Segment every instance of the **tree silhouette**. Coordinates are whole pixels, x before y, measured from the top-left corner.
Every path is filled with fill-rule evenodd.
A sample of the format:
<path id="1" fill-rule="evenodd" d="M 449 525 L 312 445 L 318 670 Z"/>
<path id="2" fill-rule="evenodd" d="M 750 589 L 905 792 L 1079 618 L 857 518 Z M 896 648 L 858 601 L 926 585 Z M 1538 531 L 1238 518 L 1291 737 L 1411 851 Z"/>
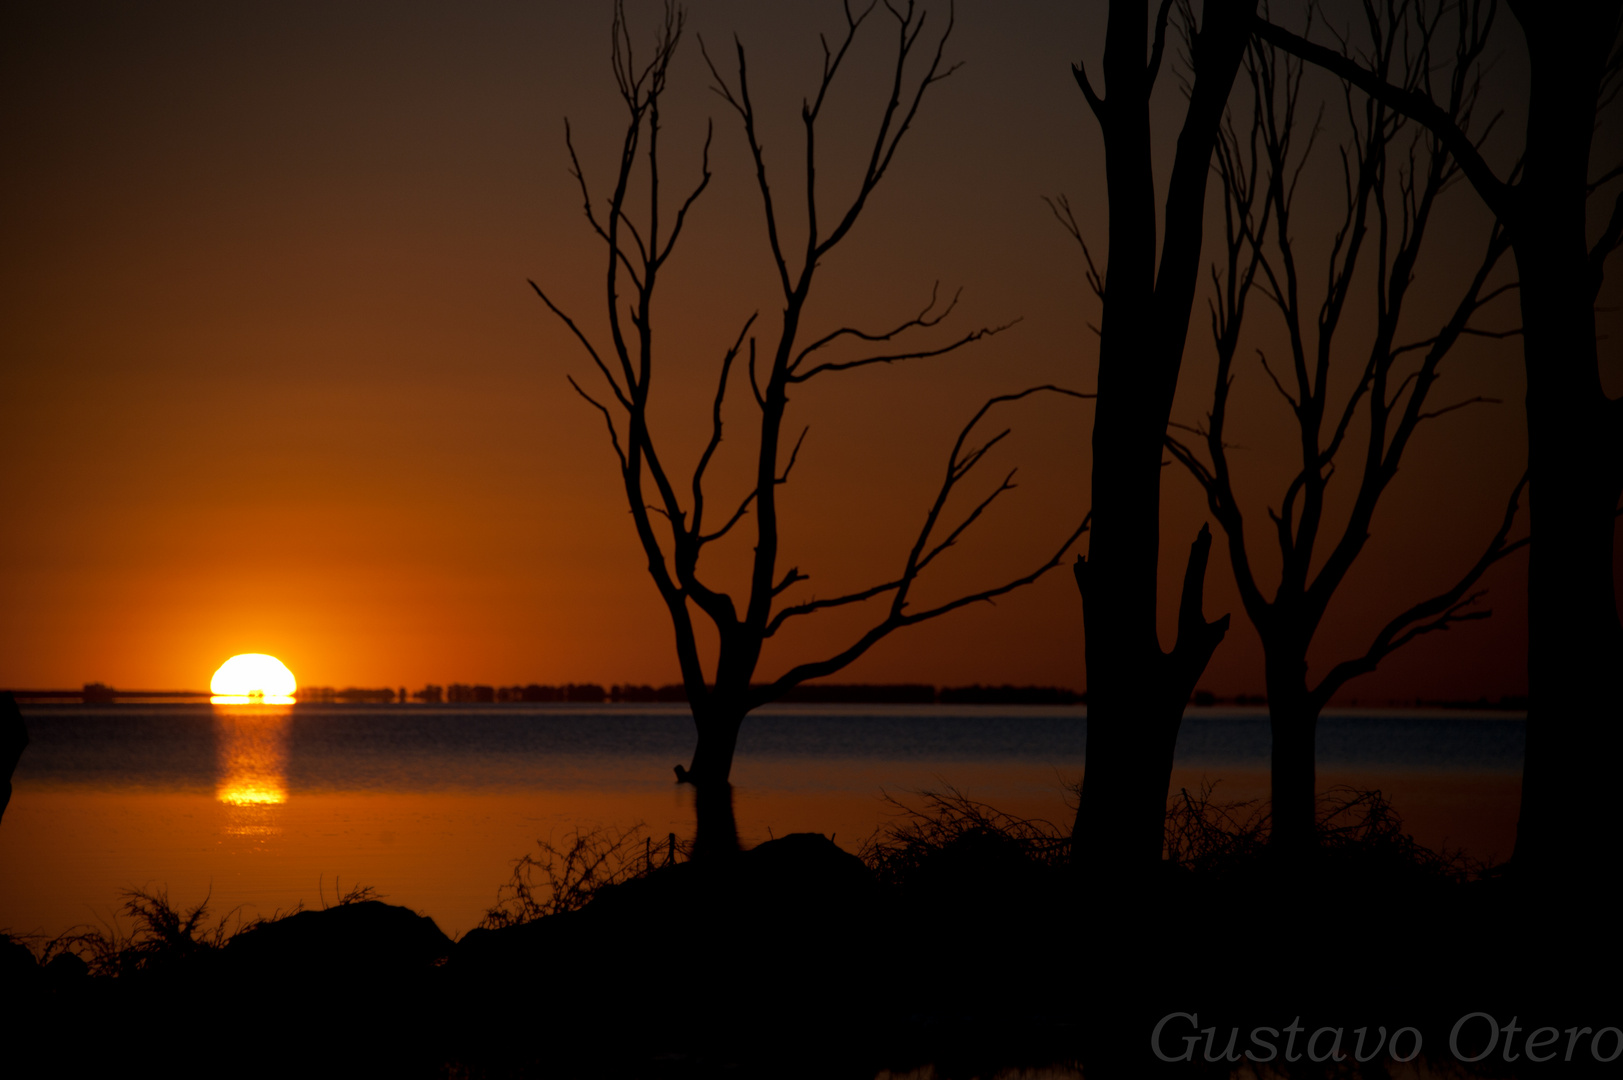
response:
<path id="1" fill-rule="evenodd" d="M 1153 46 L 1146 0 L 1111 0 L 1103 57 L 1104 92 L 1097 92 L 1080 64 L 1072 69 L 1104 141 L 1109 210 L 1107 267 L 1101 276 L 1084 242 L 1089 284 L 1102 303 L 1096 409 L 1092 438 L 1092 525 L 1087 556 L 1074 564 L 1084 608 L 1088 686 L 1087 762 L 1073 835 L 1075 857 L 1106 871 L 1145 870 L 1159 862 L 1174 747 L 1186 702 L 1227 627 L 1228 616 L 1207 623 L 1201 611 L 1201 598 L 1211 533 L 1204 526 L 1190 550 L 1180 602 L 1177 639 L 1171 652 L 1163 652 L 1156 633 L 1160 487 L 1165 439 L 1199 274 L 1207 180 L 1218 129 L 1249 35 L 1255 0 L 1205 0 L 1198 30 L 1186 10 L 1188 66 L 1193 71 L 1161 221 L 1157 219 L 1151 152 L 1150 99 L 1163 59 L 1172 0 L 1163 0 L 1154 19 Z M 1063 198 L 1053 210 L 1080 244 L 1084 235 Z M 1163 231 L 1157 263 L 1157 227 Z"/>
<path id="2" fill-rule="evenodd" d="M 821 79 L 800 112 L 805 134 L 804 248 L 791 250 L 785 213 L 774 200 L 751 96 L 745 47 L 735 39 L 736 71 L 730 81 L 705 53 L 715 90 L 738 116 L 753 160 L 769 246 L 784 304 L 781 324 L 757 364 L 756 314 L 749 315 L 722 359 L 710 419 L 711 434 L 687 482 L 687 502 L 657 448 L 648 420 L 655 333 L 652 307 L 656 286 L 691 210 L 710 182 L 707 134 L 702 175 L 663 232 L 660 199 L 660 102 L 684 22 L 683 12 L 668 4 L 651 59 L 637 64 L 621 3 L 614 8 L 612 64 L 628 117 L 612 193 L 600 214 L 566 128 L 566 137 L 588 220 L 607 249 L 606 284 L 611 348 L 602 351 L 533 281 L 532 287 L 581 342 L 608 386 L 622 419 L 570 379 L 575 388 L 605 419 L 639 540 L 675 631 L 677 655 L 698 735 L 691 763 L 675 772 L 697 788 L 696 856 L 708 858 L 737 849 L 729 776 L 740 727 L 746 715 L 802 682 L 836 673 L 894 631 L 1018 589 L 1056 567 L 1087 526 L 1086 517 L 1040 566 L 1007 581 L 918 611 L 908 607 L 917 577 L 962 536 L 1000 496 L 1013 488 L 1013 471 L 952 524 L 946 516 L 949 498 L 1008 430 L 977 442 L 971 436 L 992 409 L 1043 392 L 1085 397 L 1047 384 L 991 398 L 969 419 L 952 447 L 938 491 L 896 575 L 869 587 L 833 597 L 792 600 L 789 591 L 809 577 L 797 567 L 780 570 L 777 491 L 790 477 L 806 432 L 802 431 L 783 460 L 784 422 L 791 392 L 806 382 L 867 366 L 943 356 L 1007 328 L 983 326 L 937 346 L 903 346 L 898 340 L 942 324 L 957 302 L 932 300 L 918 314 L 878 331 L 842 325 L 813 336 L 802 323 L 820 265 L 850 233 L 884 177 L 930 86 L 951 74 L 942 57 L 953 19 L 931 43 L 923 37 L 928 17 L 911 2 L 904 7 L 873 3 L 857 13 L 846 5 L 844 32 L 832 43 L 825 39 Z M 860 30 L 881 10 L 894 26 L 889 92 L 854 195 L 830 215 L 817 192 L 817 134 L 824 102 Z M 746 353 L 749 386 L 760 416 L 753 485 L 718 525 L 707 516 L 706 473 L 722 443 L 724 402 L 737 360 Z M 753 682 L 765 643 L 789 621 L 821 611 L 887 598 L 882 616 L 839 652 L 793 666 L 768 683 Z M 701 554 L 753 514 L 756 537 L 744 604 L 700 577 Z M 694 608 L 712 623 L 719 639 L 714 674 L 707 678 L 701 659 Z M 634 222 L 627 195 L 641 159 L 649 206 L 640 225 Z M 923 75 L 909 76 L 907 62 L 922 52 Z M 837 346 L 876 350 L 840 360 Z M 622 289 L 630 283 L 629 312 L 622 311 Z"/>
<path id="3" fill-rule="evenodd" d="M 1623 0 L 1562 4 L 1507 0 L 1525 45 L 1529 74 L 1525 138 L 1519 162 L 1502 178 L 1456 121 L 1424 88 L 1396 85 L 1355 58 L 1258 18 L 1255 32 L 1424 124 L 1456 156 L 1465 177 L 1502 224 L 1518 268 L 1527 386 L 1530 518 L 1538 540 L 1530 553 L 1528 651 L 1529 705 L 1521 814 L 1513 863 L 1539 881 L 1605 873 L 1593 855 L 1607 843 L 1611 771 L 1623 746 L 1623 729 L 1616 723 L 1618 674 L 1623 671 L 1623 629 L 1617 614 L 1613 563 L 1615 517 L 1623 486 L 1623 400 L 1607 397 L 1600 378 L 1595 307 L 1607 257 L 1623 243 L 1623 192 L 1619 192 L 1604 226 L 1592 230 L 1588 215 L 1590 197 L 1616 186 L 1623 164 L 1607 162 L 1598 174 L 1590 166 L 1598 116 L 1623 86 Z M 1487 36 L 1497 8 L 1493 0 L 1470 0 L 1454 9 L 1463 32 Z"/>
<path id="4" fill-rule="evenodd" d="M 1487 399 L 1474 398 L 1428 409 L 1444 357 L 1466 335 L 1509 336 L 1472 326 L 1473 316 L 1513 285 L 1488 288 L 1490 274 L 1507 248 L 1503 229 L 1495 226 L 1481 261 L 1445 324 L 1416 342 L 1399 339 L 1419 257 L 1440 196 L 1458 175 L 1458 164 L 1445 147 L 1379 101 L 1346 91 L 1347 141 L 1341 150 L 1346 198 L 1329 247 L 1323 299 L 1311 314 L 1297 253 L 1295 199 L 1321 120 L 1319 116 L 1299 148 L 1302 62 L 1255 42 L 1245 63 L 1251 90 L 1251 123 L 1246 137 L 1226 124 L 1216 161 L 1224 198 L 1225 260 L 1212 274 L 1217 293 L 1211 312 L 1218 361 L 1211 409 L 1204 424 L 1192 430 L 1195 446 L 1169 436 L 1168 447 L 1200 484 L 1225 535 L 1238 591 L 1263 644 L 1272 739 L 1271 844 L 1277 853 L 1298 857 L 1316 842 L 1315 737 L 1319 713 L 1340 688 L 1419 636 L 1489 614 L 1473 606 L 1483 593 L 1472 589 L 1491 565 L 1527 542 L 1508 540 L 1523 484 L 1517 484 L 1501 524 L 1480 557 L 1450 587 L 1392 617 L 1362 654 L 1334 664 L 1314 685 L 1308 678 L 1307 652 L 1335 593 L 1364 548 L 1378 504 L 1420 424 Z M 1281 562 L 1280 579 L 1268 598 L 1257 578 L 1225 435 L 1247 301 L 1255 288 L 1282 316 L 1289 353 L 1288 370 L 1278 376 L 1260 348 L 1261 366 L 1292 412 L 1301 462 L 1275 510 L 1268 511 Z M 1384 27 L 1371 10 L 1369 63 L 1384 77 L 1431 94 L 1429 42 L 1439 29 L 1435 16 L 1419 10 L 1397 26 Z M 1342 403 L 1331 400 L 1332 376 L 1349 347 L 1336 341 L 1365 282 L 1373 286 L 1374 332 L 1356 384 Z M 1443 105 L 1463 130 L 1478 98 L 1481 38 L 1462 37 Z M 1359 472 L 1350 510 L 1338 535 L 1327 518 L 1327 492 L 1342 450 L 1357 454 Z M 1365 429 L 1361 450 L 1351 431 Z"/>
<path id="5" fill-rule="evenodd" d="M 11 692 L 0 692 L 0 817 L 2 819 L 12 793 L 12 777 L 29 740 L 24 720 Z"/>

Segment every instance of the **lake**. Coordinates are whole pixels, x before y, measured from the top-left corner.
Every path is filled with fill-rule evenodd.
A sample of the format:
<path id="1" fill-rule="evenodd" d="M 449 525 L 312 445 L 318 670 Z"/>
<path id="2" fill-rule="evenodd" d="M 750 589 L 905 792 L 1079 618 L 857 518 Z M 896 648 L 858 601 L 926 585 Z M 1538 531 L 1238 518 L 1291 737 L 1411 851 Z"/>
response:
<path id="1" fill-rule="evenodd" d="M 166 889 L 173 902 L 253 915 L 331 903 L 338 891 L 361 885 L 430 916 L 454 936 L 475 926 L 520 857 L 540 838 L 564 839 L 576 829 L 643 824 L 656 841 L 692 833 L 692 788 L 675 785 L 672 765 L 687 762 L 693 747 L 692 721 L 682 705 L 117 705 L 24 705 L 32 742 L 22 758 L 0 832 L 0 930 L 53 935 L 76 925 L 114 922 L 124 888 Z M 916 792 L 950 787 L 1008 813 L 1070 825 L 1070 792 L 1084 765 L 1086 714 L 1084 707 L 779 705 L 756 712 L 744 725 L 733 775 L 740 832 L 746 844 L 797 831 L 821 831 L 852 851 L 899 811 L 888 797 L 917 804 Z M 1519 713 L 1341 710 L 1325 714 L 1320 727 L 1319 784 L 1383 789 L 1420 842 L 1500 859 L 1510 855 L 1519 803 L 1524 724 Z M 1172 792 L 1216 781 L 1219 801 L 1267 797 L 1267 715 L 1253 708 L 1191 708 L 1180 734 Z"/>

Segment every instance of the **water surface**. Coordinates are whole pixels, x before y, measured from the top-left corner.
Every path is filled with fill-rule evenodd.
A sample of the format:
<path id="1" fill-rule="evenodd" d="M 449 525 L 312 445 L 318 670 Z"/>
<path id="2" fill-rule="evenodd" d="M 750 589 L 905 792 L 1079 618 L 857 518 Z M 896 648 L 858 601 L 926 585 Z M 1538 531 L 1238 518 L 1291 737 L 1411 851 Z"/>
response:
<path id="1" fill-rule="evenodd" d="M 452 934 L 474 926 L 517 858 L 541 838 L 563 839 L 573 829 L 643 823 L 656 838 L 691 831 L 691 789 L 674 784 L 672 765 L 689 759 L 694 737 L 685 705 L 273 706 L 170 704 L 24 707 L 31 737 L 0 832 L 0 927 L 55 934 L 73 924 L 114 919 L 120 889 L 166 887 L 175 901 L 260 913 L 332 900 L 334 881 L 367 885 L 434 918 Z M 1068 789 L 1083 773 L 1087 715 L 1082 707 L 788 705 L 761 710 L 743 728 L 734 772 L 740 829 L 747 843 L 794 831 L 821 831 L 852 850 L 898 811 L 886 796 L 917 802 L 912 792 L 949 786 L 1013 814 L 1069 823 Z M 1481 857 L 1508 855 L 1518 801 L 1524 724 L 1517 714 L 1348 710 L 1325 715 L 1320 730 L 1320 781 L 1386 790 L 1422 843 L 1465 847 Z M 1218 798 L 1241 800 L 1266 796 L 1268 739 L 1266 714 L 1248 708 L 1191 709 L 1180 734 L 1173 789 L 1217 781 Z"/>

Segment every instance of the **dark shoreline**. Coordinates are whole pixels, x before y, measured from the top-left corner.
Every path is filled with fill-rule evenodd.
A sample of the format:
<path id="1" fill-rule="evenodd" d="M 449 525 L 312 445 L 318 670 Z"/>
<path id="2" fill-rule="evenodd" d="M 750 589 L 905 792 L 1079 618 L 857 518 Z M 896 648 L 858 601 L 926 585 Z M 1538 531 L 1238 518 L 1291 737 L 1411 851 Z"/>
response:
<path id="1" fill-rule="evenodd" d="M 1578 1057 L 1545 1068 L 1493 1057 L 1466 1067 L 1449 1055 L 1450 1035 L 1463 1017 L 1519 1018 L 1523 1038 L 1540 1027 L 1623 1026 L 1623 996 L 1613 978 L 1620 955 L 1610 904 L 1552 897 L 1503 872 L 1418 849 L 1392 820 L 1369 815 L 1307 865 L 1280 866 L 1268 854 L 1261 825 L 1169 824 L 1175 858 L 1146 881 L 1106 881 L 1070 865 L 1063 835 L 963 802 L 854 857 L 818 834 L 792 834 L 707 866 L 653 850 L 559 906 L 547 896 L 515 906 L 453 943 L 428 919 L 356 892 L 329 909 L 300 912 L 229 934 L 202 911 L 176 911 L 145 896 L 145 932 L 100 955 L 61 940 L 43 968 L 10 948 L 0 974 L 26 1040 L 7 1056 L 51 1075 L 104 1075 L 134 1058 L 165 1061 L 174 1075 L 212 1075 L 222 1061 L 249 1075 L 528 1077 L 851 1077 L 930 1066 L 939 1079 L 995 1076 L 1001 1069 L 1078 1065 L 1092 1077 L 1231 1076 L 1275 1032 L 1296 1023 L 1316 1054 L 1341 1030 L 1350 1054 L 1357 1029 L 1411 1029 L 1427 1060 L 1469 1076 L 1608 1075 L 1607 1064 Z M 1387 1076 L 1391 1056 L 1353 1067 L 1301 1057 L 1276 1073 L 1288 1077 Z M 1489 1029 L 1479 1018 L 1468 1033 L 1474 1055 Z M 1232 1032 L 1241 1061 L 1221 1061 Z"/>

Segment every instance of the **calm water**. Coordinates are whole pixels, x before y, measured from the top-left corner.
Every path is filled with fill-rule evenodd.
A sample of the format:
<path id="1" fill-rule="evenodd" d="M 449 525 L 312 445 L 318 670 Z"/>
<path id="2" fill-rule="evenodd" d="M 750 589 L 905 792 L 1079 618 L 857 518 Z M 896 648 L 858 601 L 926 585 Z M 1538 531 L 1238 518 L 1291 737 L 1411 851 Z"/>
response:
<path id="1" fill-rule="evenodd" d="M 372 885 L 392 900 L 431 914 L 451 934 L 474 926 L 518 857 L 539 838 L 561 839 L 575 828 L 642 823 L 657 837 L 691 830 L 691 789 L 674 785 L 672 767 L 692 754 L 692 724 L 685 707 L 656 705 L 343 706 L 118 705 L 26 707 L 31 740 L 0 833 L 0 928 L 55 933 L 73 924 L 114 919 L 120 889 L 166 887 L 175 901 L 262 913 L 331 899 L 335 882 Z M 734 773 L 740 828 L 748 842 L 799 830 L 823 831 L 851 850 L 897 811 L 885 795 L 916 802 L 913 792 L 950 786 L 1011 813 L 1068 823 L 1067 790 L 1082 775 L 1086 711 L 1070 707 L 776 706 L 752 716 L 744 728 Z M 1320 725 L 1320 784 L 1348 783 L 1386 790 L 1422 842 L 1503 857 L 1510 849 L 1519 794 L 1523 723 L 1503 714 L 1363 711 L 1328 714 Z M 1267 793 L 1268 722 L 1258 710 L 1192 709 L 1181 732 L 1173 788 L 1219 780 L 1218 797 L 1247 800 Z"/>

